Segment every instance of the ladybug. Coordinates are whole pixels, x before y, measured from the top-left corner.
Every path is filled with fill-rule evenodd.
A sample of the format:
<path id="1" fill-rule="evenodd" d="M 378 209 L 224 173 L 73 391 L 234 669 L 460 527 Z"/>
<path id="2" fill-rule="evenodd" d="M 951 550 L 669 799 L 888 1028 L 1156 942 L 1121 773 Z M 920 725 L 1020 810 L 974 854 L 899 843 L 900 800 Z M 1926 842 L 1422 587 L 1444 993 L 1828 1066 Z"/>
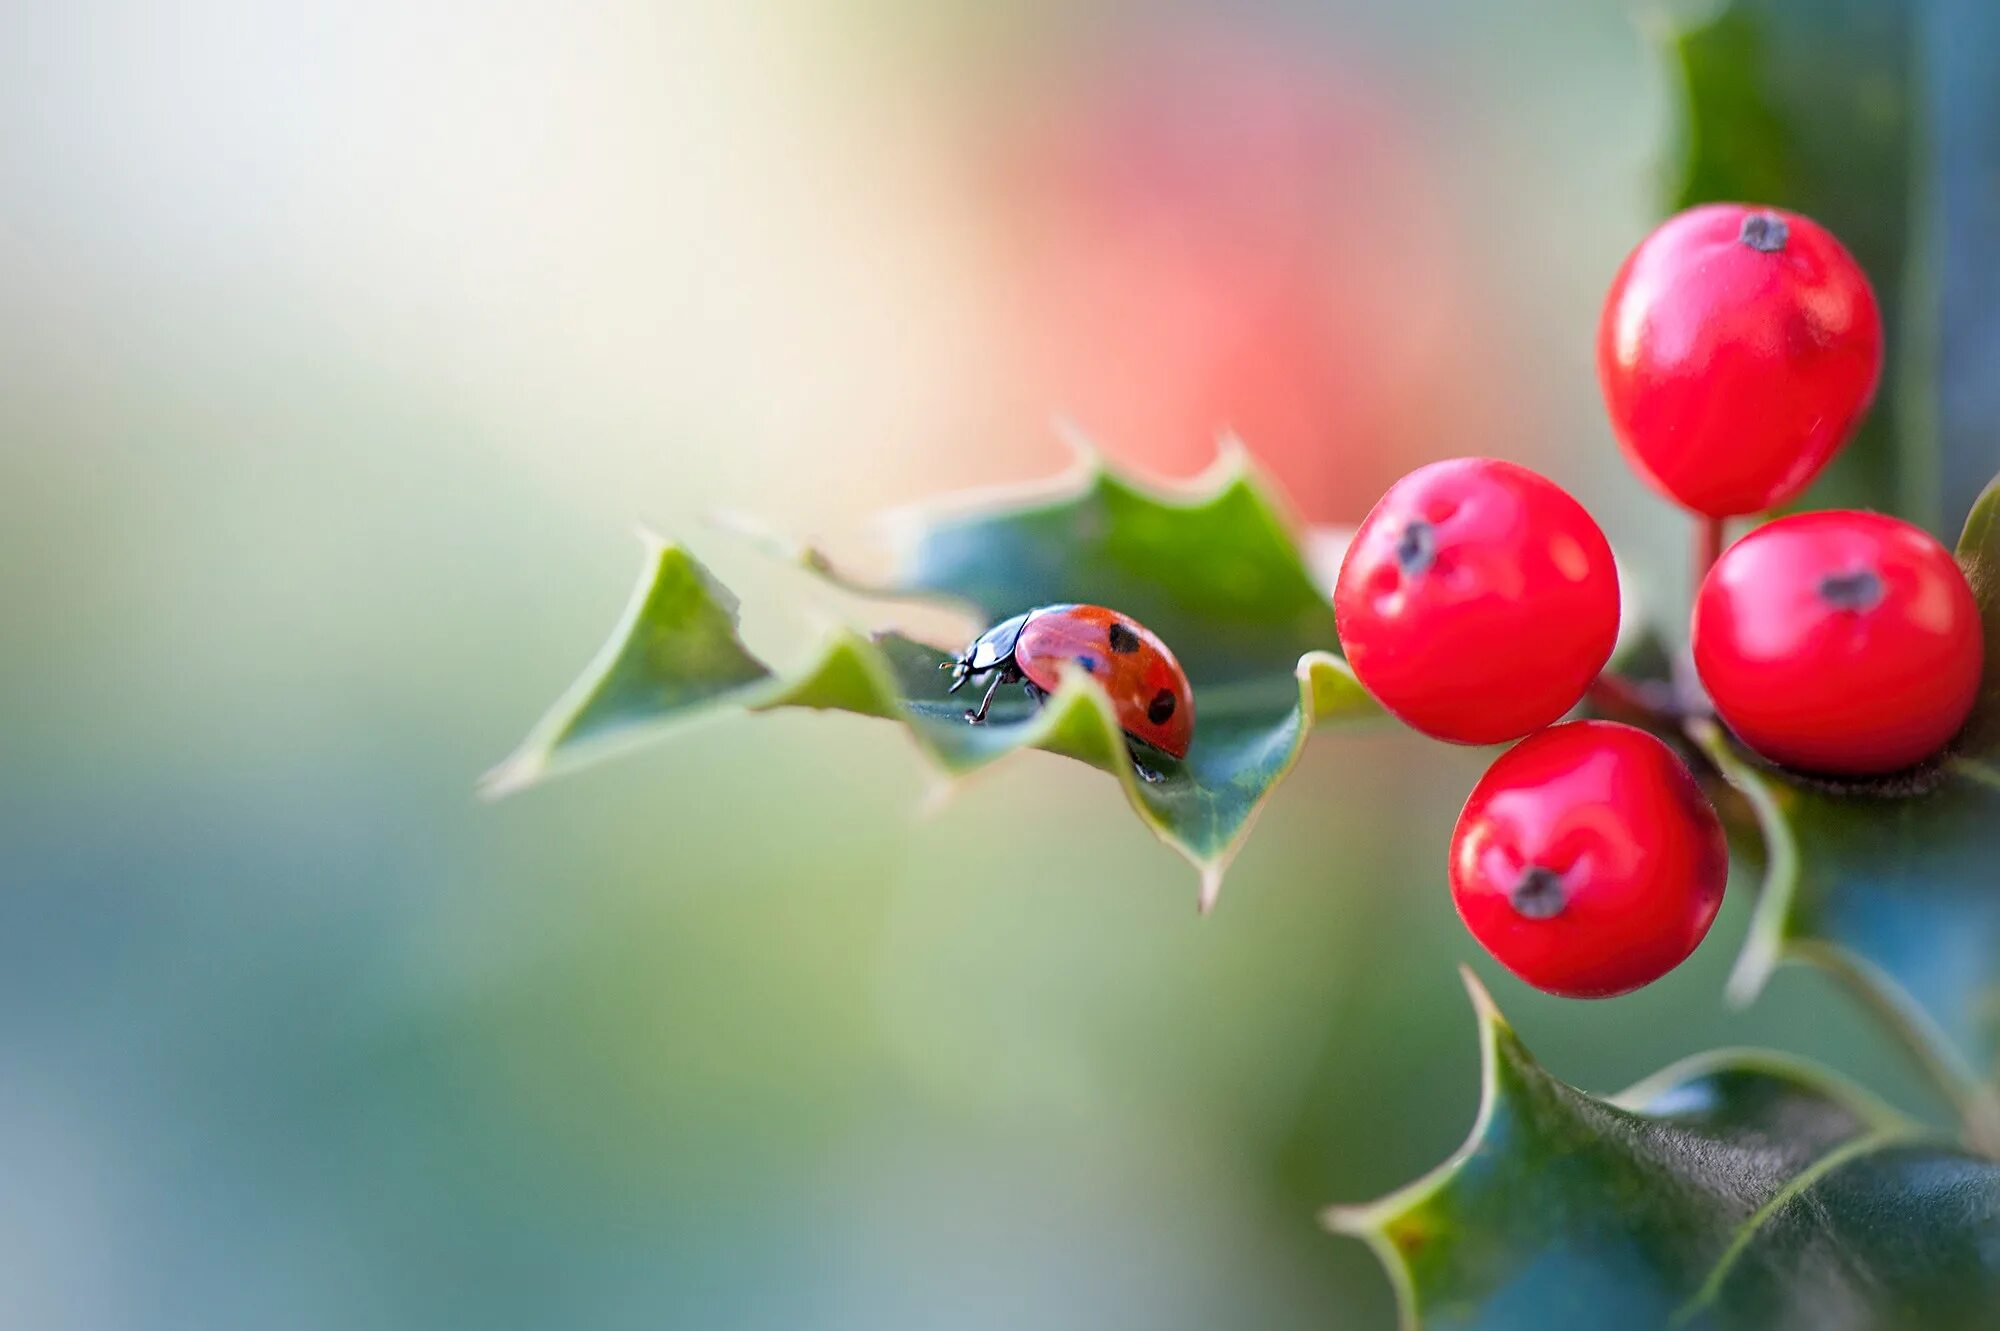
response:
<path id="1" fill-rule="evenodd" d="M 978 706 L 965 712 L 967 722 L 981 724 L 999 687 L 1018 681 L 1032 700 L 1039 702 L 1057 687 L 1059 665 L 1070 661 L 1096 679 L 1108 693 L 1126 736 L 1181 760 L 1188 752 L 1194 725 L 1193 695 L 1187 676 L 1168 647 L 1146 627 L 1117 612 L 1100 606 L 1066 604 L 1038 607 L 997 624 L 976 638 L 957 659 L 940 665 L 953 673 L 952 693 L 976 676 L 992 678 Z M 1156 778 L 1141 765 L 1141 773 Z"/>

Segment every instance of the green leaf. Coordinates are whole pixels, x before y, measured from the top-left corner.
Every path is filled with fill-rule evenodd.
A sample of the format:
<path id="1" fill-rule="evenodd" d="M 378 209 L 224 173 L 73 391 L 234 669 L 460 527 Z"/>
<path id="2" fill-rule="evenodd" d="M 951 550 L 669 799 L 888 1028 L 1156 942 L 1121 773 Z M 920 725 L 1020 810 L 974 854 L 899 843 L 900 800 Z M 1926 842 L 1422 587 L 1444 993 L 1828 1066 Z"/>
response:
<path id="1" fill-rule="evenodd" d="M 1380 715 L 1330 646 L 1337 642 L 1330 602 L 1307 572 L 1289 528 L 1237 451 L 1191 493 L 1155 494 L 1089 461 L 1059 484 L 913 518 L 899 574 L 875 594 L 948 598 L 991 623 L 1042 603 L 1077 601 L 1115 606 L 1151 627 L 1175 650 L 1194 687 L 1197 720 L 1193 745 L 1184 763 L 1149 754 L 1160 780 L 1140 781 L 1102 687 L 1079 670 L 1038 709 L 1013 690 L 1004 691 L 983 727 L 964 723 L 965 698 L 949 696 L 939 665 L 954 654 L 897 636 L 834 635 L 804 671 L 780 677 L 751 654 L 736 636 L 734 601 L 683 548 L 656 540 L 625 616 L 582 678 L 485 783 L 491 793 L 505 793 L 727 707 L 760 712 L 789 706 L 835 709 L 901 721 L 940 770 L 957 777 L 1025 747 L 1057 752 L 1112 773 L 1142 821 L 1201 870 L 1204 910 L 1273 784 L 1293 765 L 1316 722 Z M 811 569 L 838 580 L 829 563 L 813 551 L 794 551 Z"/>
<path id="2" fill-rule="evenodd" d="M 1781 961 L 1819 964 L 1848 980 L 1906 1041 L 1958 1107 L 1976 1140 L 2000 1148 L 2000 1104 L 1992 1081 L 2000 1061 L 2000 482 L 1976 504 L 1958 552 L 1980 602 L 1986 630 L 1986 672 L 1976 712 L 1953 752 L 1933 770 L 1903 783 L 1826 783 L 1770 768 L 1737 748 L 1712 721 L 1692 724 L 1690 734 L 1741 798 L 1721 806 L 1738 826 L 1753 825 L 1758 836 L 1743 847 L 1763 862 L 1765 880 L 1748 939 L 1731 980 L 1732 998 L 1747 1003 Z"/>
<path id="3" fill-rule="evenodd" d="M 1370 1205 L 1329 1210 L 1329 1227 L 1366 1240 L 1382 1258 L 1397 1292 L 1405 1326 L 1441 1331 L 1512 1331 L 1556 1327 L 1653 1328 L 1843 1328 L 1850 1331 L 1989 1327 L 2000 1300 L 2000 1165 L 1930 1139 L 1888 1109 L 1815 1069 L 1778 1055 L 1728 1050 L 1680 1063 L 1608 1101 L 1573 1089 L 1540 1068 L 1468 971 L 1479 1022 L 1483 1067 L 1481 1103 L 1470 1137 L 1453 1157 L 1428 1176 Z"/>
<path id="4" fill-rule="evenodd" d="M 1989 756 L 2000 751 L 2000 477 L 1995 478 L 1975 502 L 1956 549 L 1957 560 L 1965 571 L 1981 611 L 1986 651 L 1980 694 L 1962 744 L 1966 752 Z"/>
<path id="5" fill-rule="evenodd" d="M 1722 0 L 1689 24 L 1663 26 L 1663 45 L 1681 91 L 1682 114 L 1667 199 L 1674 209 L 1716 200 L 1767 203 L 1804 212 L 1831 228 L 1861 260 L 1881 300 L 1889 344 L 1884 383 L 1869 421 L 1809 493 L 1802 507 L 1890 508 L 1934 530 L 1958 524 L 1992 470 L 1994 439 L 2000 436 L 2000 395 L 1993 392 L 1992 357 L 2000 339 L 2000 195 L 1990 185 L 2000 159 L 2000 87 L 1991 74 L 2000 45 L 2000 7 L 1983 0 Z"/>

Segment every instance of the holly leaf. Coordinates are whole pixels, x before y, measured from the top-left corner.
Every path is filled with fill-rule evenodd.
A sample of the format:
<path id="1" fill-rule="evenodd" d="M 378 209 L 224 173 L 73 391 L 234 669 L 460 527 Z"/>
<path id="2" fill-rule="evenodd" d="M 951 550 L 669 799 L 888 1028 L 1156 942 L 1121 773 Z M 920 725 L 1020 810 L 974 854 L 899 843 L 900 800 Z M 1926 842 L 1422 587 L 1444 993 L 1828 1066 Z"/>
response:
<path id="1" fill-rule="evenodd" d="M 1002 690 L 985 725 L 967 725 L 964 696 L 948 696 L 940 665 L 956 653 L 899 636 L 836 632 L 800 672 L 776 674 L 737 637 L 734 600 L 683 547 L 650 538 L 645 569 L 620 624 L 581 678 L 484 785 L 497 795 L 670 732 L 719 710 L 833 709 L 899 721 L 936 768 L 955 778 L 1029 747 L 1061 754 L 1111 773 L 1144 823 L 1199 869 L 1204 910 L 1274 784 L 1291 768 L 1316 723 L 1374 717 L 1379 711 L 1330 648 L 1337 641 L 1330 601 L 1309 574 L 1288 526 L 1240 451 L 1232 450 L 1189 492 L 1164 493 L 1141 487 L 1089 459 L 1054 485 L 906 516 L 904 551 L 893 579 L 864 589 L 875 594 L 948 600 L 990 623 L 1045 603 L 1084 602 L 1114 606 L 1152 628 L 1174 649 L 1194 688 L 1197 727 L 1185 762 L 1147 753 L 1154 780 L 1141 779 L 1102 687 L 1077 670 L 1038 708 L 1016 690 Z M 794 549 L 798 558 L 825 577 L 842 580 L 818 552 Z"/>
<path id="2" fill-rule="evenodd" d="M 1471 1135 L 1455 1155 L 1431 1174 L 1373 1204 L 1329 1210 L 1328 1227 L 1368 1241 L 1385 1263 L 1408 1329 L 1484 1331 L 1554 1327 L 1816 1329 L 1836 1326 L 1852 1331 L 1988 1327 L 2000 1299 L 2000 1165 L 1934 1139 L 1851 1087 L 1794 1059 L 1751 1051 L 1721 1051 L 1677 1064 L 1617 1097 L 1598 1099 L 1559 1081 L 1536 1063 L 1476 980 L 1466 973 L 1478 1017 L 1483 1069 L 1481 1102 Z"/>
<path id="3" fill-rule="evenodd" d="M 1720 805 L 1739 836 L 1739 850 L 1764 869 L 1764 883 L 1746 943 L 1730 981 L 1731 998 L 1743 1004 L 1756 996 L 1779 963 L 1814 963 L 1844 978 L 1896 1031 L 1954 1102 L 1977 1141 L 2000 1148 L 2000 1104 L 1992 1081 L 2000 1061 L 2000 835 L 2000 482 L 1994 483 L 1975 506 L 1957 553 L 1980 603 L 1986 634 L 1986 673 L 1972 719 L 1952 751 L 1928 769 L 1880 782 L 1828 782 L 1772 768 L 1741 749 L 1711 721 L 1692 722 L 1689 733 L 1739 798 Z"/>

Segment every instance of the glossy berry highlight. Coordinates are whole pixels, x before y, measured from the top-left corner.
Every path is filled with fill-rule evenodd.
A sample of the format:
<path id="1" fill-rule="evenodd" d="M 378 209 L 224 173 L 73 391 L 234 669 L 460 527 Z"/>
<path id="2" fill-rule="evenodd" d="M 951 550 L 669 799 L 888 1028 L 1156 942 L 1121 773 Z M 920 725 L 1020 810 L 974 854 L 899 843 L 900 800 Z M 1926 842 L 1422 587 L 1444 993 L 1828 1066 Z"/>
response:
<path id="1" fill-rule="evenodd" d="M 1731 546 L 1707 575 L 1698 593 L 1691 622 L 1695 667 L 1720 716 L 1746 745 L 1775 763 L 1832 775 L 1872 775 L 1903 769 L 1936 755 L 1964 725 L 1977 696 L 1985 656 L 1979 610 L 1966 579 L 1950 552 L 1925 531 L 1893 518 L 1868 512 L 1830 511 L 1795 515 L 1766 524 Z"/>
<path id="2" fill-rule="evenodd" d="M 1883 338 L 1878 302 L 1863 270 L 1834 236 L 1807 217 L 1781 210 L 1720 203 L 1691 209 L 1665 221 L 1630 254 L 1611 284 L 1597 336 L 1599 376 L 1613 428 L 1630 461 L 1655 488 L 1691 511 L 1717 517 L 1760 512 L 1788 502 L 1804 490 L 1852 434 L 1875 394 L 1881 371 Z"/>
<path id="3" fill-rule="evenodd" d="M 1720 820 L 1683 762 L 1660 740 L 1631 726 L 1579 720 L 1536 733 L 1499 757 L 1477 785 L 1461 813 L 1451 844 L 1450 883 L 1457 912 L 1475 938 L 1504 967 L 1539 990 L 1574 998 L 1609 997 L 1648 985 L 1684 961 L 1707 934 L 1727 886 L 1727 853 Z"/>
<path id="4" fill-rule="evenodd" d="M 1360 526 L 1345 556 L 1333 596 L 1340 640 L 1357 679 L 1384 707 L 1418 731 L 1455 743 L 1482 744 L 1509 741 L 1553 722 L 1575 705 L 1611 655 L 1619 623 L 1619 590 L 1611 550 L 1595 520 L 1560 487 L 1527 468 L 1490 458 L 1460 458 L 1421 467 L 1393 485 Z"/>

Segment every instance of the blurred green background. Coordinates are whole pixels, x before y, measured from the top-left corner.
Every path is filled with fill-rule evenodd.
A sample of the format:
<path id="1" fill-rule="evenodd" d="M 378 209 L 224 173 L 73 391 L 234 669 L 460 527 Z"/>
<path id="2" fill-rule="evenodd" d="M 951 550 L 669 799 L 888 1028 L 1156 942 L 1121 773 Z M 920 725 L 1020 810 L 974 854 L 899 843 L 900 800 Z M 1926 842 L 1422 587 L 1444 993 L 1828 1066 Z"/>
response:
<path id="1" fill-rule="evenodd" d="M 1594 508 L 1659 605 L 1683 595 L 1682 532 L 1616 459 L 1595 393 L 1590 342 L 1603 285 L 1654 212 L 1668 96 L 1635 12 L 1590 0 L 1195 5 L 868 0 L 603 4 L 74 2 L 0 16 L 0 1308 L 30 1328 L 1387 1327 L 1390 1291 L 1364 1248 L 1317 1231 L 1317 1208 L 1392 1188 L 1445 1156 L 1470 1125 L 1478 1068 L 1455 963 L 1473 959 L 1530 1044 L 1559 1075 L 1606 1090 L 1716 1043 L 1771 1043 L 1825 1059 L 1906 1103 L 1907 1070 L 1827 983 L 1790 972 L 1746 1015 L 1724 1011 L 1719 985 L 1746 920 L 1745 882 L 1696 961 L 1641 995 L 1589 1006 L 1540 998 L 1476 958 L 1443 889 L 1445 839 L 1482 758 L 1395 735 L 1320 740 L 1264 818 L 1212 919 L 1195 918 L 1193 878 L 1087 769 L 1036 754 L 939 803 L 900 733 L 845 716 L 742 719 L 493 807 L 471 792 L 608 630 L 639 561 L 633 522 L 692 538 L 745 596 L 752 640 L 782 657 L 812 636 L 800 589 L 703 523 L 726 507 L 839 542 L 882 505 L 1058 466 L 1049 416 L 1063 412 L 1132 462 L 1190 472 L 1219 428 L 1240 428 L 1316 520 L 1354 520 L 1393 476 L 1427 458 L 1489 451 L 1553 471 Z"/>

